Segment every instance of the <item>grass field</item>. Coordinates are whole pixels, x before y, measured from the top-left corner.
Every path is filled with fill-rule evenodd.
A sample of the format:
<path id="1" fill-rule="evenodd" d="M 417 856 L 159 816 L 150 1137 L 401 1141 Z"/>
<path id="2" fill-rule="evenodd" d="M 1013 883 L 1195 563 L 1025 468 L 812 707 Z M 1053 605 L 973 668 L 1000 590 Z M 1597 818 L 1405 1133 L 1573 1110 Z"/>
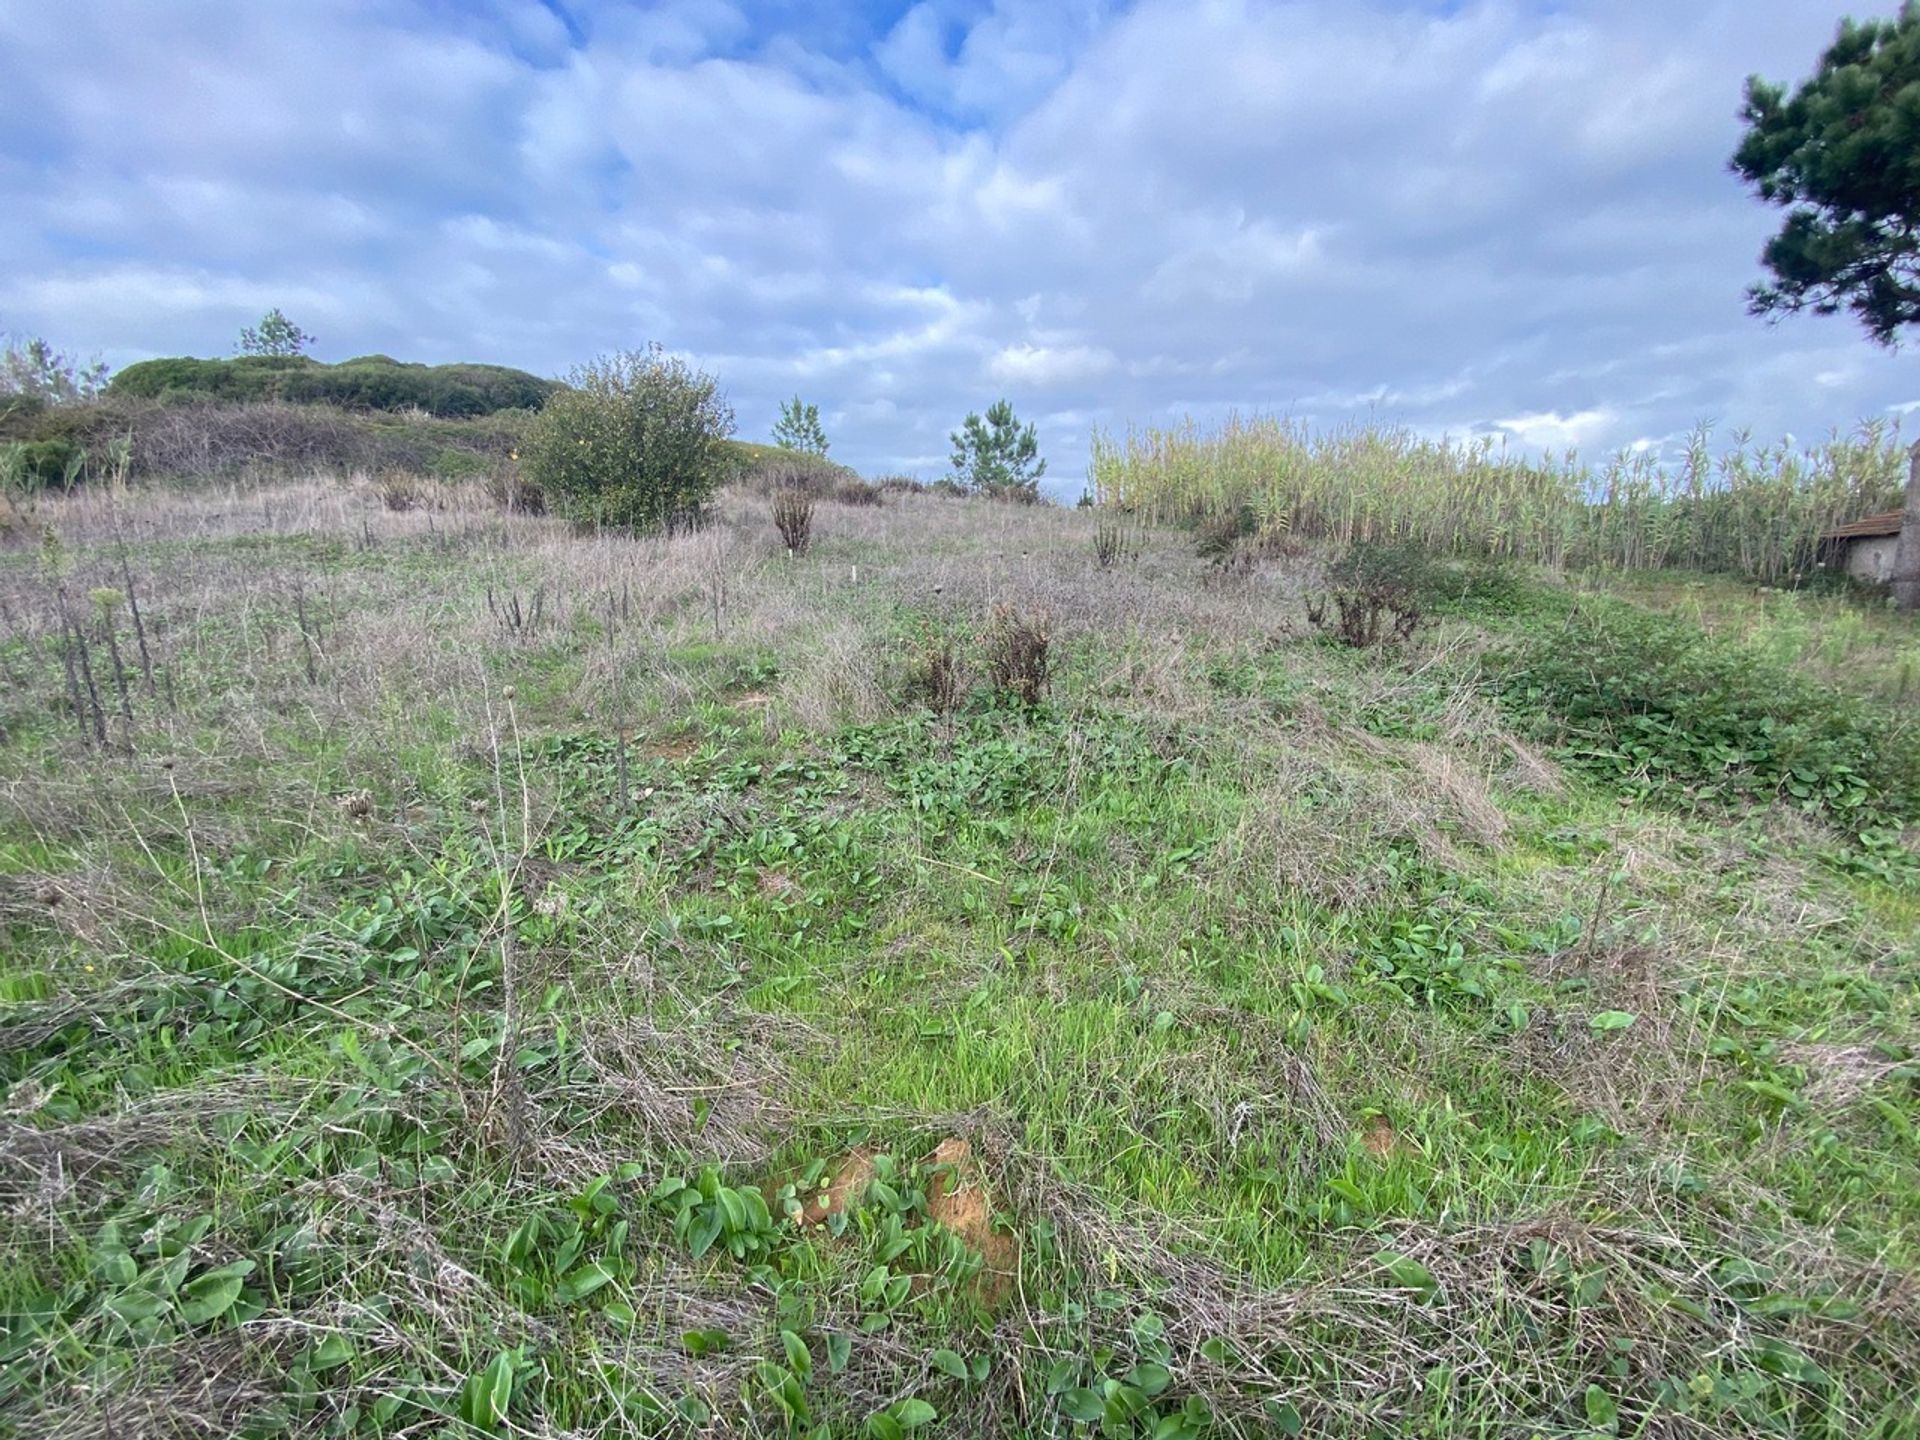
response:
<path id="1" fill-rule="evenodd" d="M 443 503 L 391 512 L 369 487 L 317 482 L 43 499 L 49 538 L 0 555 L 0 1431 L 23 1436 L 429 1435 L 1880 1436 L 1920 1435 L 1920 858 L 1883 792 L 1785 769 L 1767 793 L 1684 785 L 1625 749 L 1601 757 L 1530 707 L 1501 660 L 1587 611 L 1670 616 L 1871 714 L 1887 747 L 1913 746 L 1920 640 L 1912 624 L 1847 600 L 1656 572 L 1603 582 L 1519 569 L 1459 596 L 1405 644 L 1350 650 L 1302 618 L 1322 572 L 1313 553 L 1209 567 L 1182 531 L 1142 529 L 1111 568 L 1095 564 L 1093 513 L 899 494 L 878 506 L 820 505 L 811 553 L 789 559 L 756 497 L 729 495 L 721 524 L 677 539 L 590 538 L 446 486 Z M 1031 708 L 990 693 L 990 647 L 1018 621 L 1047 632 L 1048 693 Z"/>

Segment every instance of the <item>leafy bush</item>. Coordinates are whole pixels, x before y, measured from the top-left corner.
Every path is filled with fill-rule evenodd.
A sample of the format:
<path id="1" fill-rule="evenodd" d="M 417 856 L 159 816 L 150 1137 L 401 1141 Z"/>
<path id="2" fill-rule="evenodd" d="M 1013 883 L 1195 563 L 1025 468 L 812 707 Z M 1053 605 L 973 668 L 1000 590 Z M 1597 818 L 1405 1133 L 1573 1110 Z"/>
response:
<path id="1" fill-rule="evenodd" d="M 301 355 L 317 338 L 305 332 L 276 307 L 265 314 L 257 326 L 242 327 L 238 341 L 238 348 L 242 355 L 262 357 L 288 357 Z"/>
<path id="2" fill-rule="evenodd" d="M 529 428 L 521 454 L 527 474 L 552 500 L 577 519 L 642 529 L 672 528 L 695 522 L 731 467 L 724 443 L 735 421 L 713 378 L 654 346 L 647 350 L 617 352 L 577 368 L 568 388 L 551 399 Z"/>
<path id="3" fill-rule="evenodd" d="M 1385 640 L 1402 641 L 1410 638 L 1424 621 L 1430 608 L 1449 593 L 1444 568 L 1419 546 L 1403 544 L 1358 544 L 1328 568 L 1327 579 L 1331 592 L 1306 601 L 1307 618 L 1315 628 L 1333 635 L 1353 648 L 1369 648 Z"/>
<path id="4" fill-rule="evenodd" d="M 1744 797 L 1788 799 L 1806 809 L 1866 825 L 1877 815 L 1920 816 L 1920 743 L 1912 723 L 1830 689 L 1746 647 L 1712 638 L 1688 622 L 1655 615 L 1622 601 L 1579 604 L 1560 624 L 1540 629 L 1498 660 L 1500 693 L 1508 705 L 1540 723 L 1564 761 L 1633 791 L 1693 800 Z"/>
<path id="5" fill-rule="evenodd" d="M 39 441 L 17 441 L 0 448 L 0 478 L 4 478 L 6 487 L 31 493 L 50 488 L 67 488 L 78 478 L 85 459 L 85 451 L 73 441 L 66 439 L 51 439 Z"/>
<path id="6" fill-rule="evenodd" d="M 84 403 L 17 410 L 0 414 L 0 447 L 9 441 L 68 442 L 96 460 L 127 444 L 130 477 L 225 476 L 262 472 L 411 470 L 455 479 L 456 472 L 479 474 L 506 462 L 519 445 L 530 417 L 527 412 L 509 410 L 464 420 L 407 417 L 376 411 L 348 411 L 335 406 L 258 402 L 237 404 L 204 402 L 171 403 L 112 395 Z"/>

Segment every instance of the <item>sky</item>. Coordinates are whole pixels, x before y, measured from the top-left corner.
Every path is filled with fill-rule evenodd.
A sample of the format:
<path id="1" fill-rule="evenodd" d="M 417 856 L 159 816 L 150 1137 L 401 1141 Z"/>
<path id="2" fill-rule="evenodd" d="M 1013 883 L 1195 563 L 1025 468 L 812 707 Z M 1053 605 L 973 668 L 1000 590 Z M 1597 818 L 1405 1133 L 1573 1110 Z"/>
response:
<path id="1" fill-rule="evenodd" d="M 941 474 L 960 419 L 1003 395 L 1038 428 L 1053 494 L 1078 495 L 1091 433 L 1259 411 L 1326 427 L 1373 422 L 1589 455 L 1673 442 L 1695 424 L 1805 440 L 1920 407 L 1914 357 L 1875 348 L 1849 318 L 1752 319 L 1743 296 L 1778 217 L 1728 172 L 1744 77 L 1803 78 L 1850 7 L 1817 0 L 1137 0 L 932 0 L 887 4 L 797 0 L 0 0 L 0 330 L 120 364 L 163 354 L 230 354 L 238 329 L 277 305 L 316 337 L 321 360 L 377 351 L 416 361 L 485 360 L 557 375 L 596 353 L 658 341 L 717 375 L 747 439 L 765 439 L 786 396 L 818 404 L 836 457 L 870 473 Z"/>

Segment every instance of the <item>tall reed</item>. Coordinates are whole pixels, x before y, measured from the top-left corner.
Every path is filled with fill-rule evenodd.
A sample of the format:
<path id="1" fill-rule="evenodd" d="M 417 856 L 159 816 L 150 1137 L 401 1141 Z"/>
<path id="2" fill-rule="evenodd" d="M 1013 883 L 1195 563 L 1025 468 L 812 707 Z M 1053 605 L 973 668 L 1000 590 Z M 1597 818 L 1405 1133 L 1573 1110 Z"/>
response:
<path id="1" fill-rule="evenodd" d="M 1755 445 L 1745 433 L 1716 456 L 1704 426 L 1692 433 L 1676 463 L 1649 451 L 1621 452 L 1596 470 L 1572 453 L 1542 459 L 1517 454 L 1488 436 L 1462 443 L 1432 439 L 1398 427 L 1350 426 L 1320 433 L 1287 419 L 1234 416 L 1208 429 L 1194 423 L 1093 436 L 1090 476 L 1098 500 L 1161 522 L 1188 523 L 1238 512 L 1257 530 L 1331 541 L 1414 541 L 1436 551 L 1482 553 L 1544 563 L 1638 569 L 1676 567 L 1737 572 L 1767 584 L 1787 580 L 1814 565 L 1818 536 L 1831 526 L 1898 504 L 1906 460 L 1894 427 L 1874 422 L 1810 448 Z"/>

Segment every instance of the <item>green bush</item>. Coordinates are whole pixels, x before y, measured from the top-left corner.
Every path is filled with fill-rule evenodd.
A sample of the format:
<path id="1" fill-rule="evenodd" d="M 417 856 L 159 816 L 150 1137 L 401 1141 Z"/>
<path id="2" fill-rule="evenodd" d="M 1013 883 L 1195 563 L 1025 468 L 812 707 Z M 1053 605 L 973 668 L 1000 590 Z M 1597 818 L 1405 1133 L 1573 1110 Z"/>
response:
<path id="1" fill-rule="evenodd" d="M 1911 722 L 1830 689 L 1742 645 L 1715 639 L 1687 622 L 1654 614 L 1622 601 L 1586 601 L 1557 623 L 1537 629 L 1496 661 L 1499 693 L 1510 707 L 1535 720 L 1565 762 L 1638 793 L 1688 800 L 1778 797 L 1855 825 L 1886 817 L 1920 817 L 1920 742 Z"/>
<path id="2" fill-rule="evenodd" d="M 0 448 L 0 477 L 4 477 L 6 488 L 35 492 L 50 488 L 65 488 L 78 478 L 85 456 L 83 448 L 70 439 L 48 439 L 35 441 L 14 441 Z"/>
<path id="3" fill-rule="evenodd" d="M 527 476 L 564 511 L 578 520 L 643 529 L 674 528 L 697 521 L 715 488 L 733 472 L 732 457 L 725 444 L 735 421 L 713 378 L 654 346 L 645 351 L 616 352 L 576 369 L 569 388 L 554 396 L 529 426 L 521 457 Z"/>

